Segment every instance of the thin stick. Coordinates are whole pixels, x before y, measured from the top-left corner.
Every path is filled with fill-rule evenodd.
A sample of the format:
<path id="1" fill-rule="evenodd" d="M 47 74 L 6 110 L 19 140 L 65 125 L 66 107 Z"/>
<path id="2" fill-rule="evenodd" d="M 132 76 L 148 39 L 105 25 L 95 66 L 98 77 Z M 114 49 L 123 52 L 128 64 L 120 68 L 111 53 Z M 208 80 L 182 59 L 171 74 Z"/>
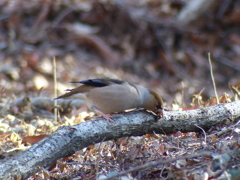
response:
<path id="1" fill-rule="evenodd" d="M 214 89 L 217 102 L 217 104 L 219 104 L 219 100 L 218 96 L 215 82 L 213 72 L 211 61 L 210 53 L 208 53 L 208 57 L 210 68 L 211 76 Z"/>
<path id="2" fill-rule="evenodd" d="M 195 125 L 195 126 L 202 130 L 204 135 L 205 145 L 207 142 L 206 134 L 204 130 L 204 129 L 199 126 L 196 124 Z"/>
<path id="3" fill-rule="evenodd" d="M 53 59 L 53 73 L 54 87 L 54 97 L 57 97 L 57 84 L 56 69 L 56 60 L 54 56 Z M 56 108 L 57 106 L 57 100 L 54 100 L 54 108 L 55 106 L 54 111 L 54 120 L 57 121 L 57 117 L 58 109 Z"/>
<path id="4" fill-rule="evenodd" d="M 181 82 L 182 86 L 182 95 L 181 93 L 182 97 L 182 101 L 181 106 L 184 107 L 184 92 L 185 86 L 183 81 Z"/>

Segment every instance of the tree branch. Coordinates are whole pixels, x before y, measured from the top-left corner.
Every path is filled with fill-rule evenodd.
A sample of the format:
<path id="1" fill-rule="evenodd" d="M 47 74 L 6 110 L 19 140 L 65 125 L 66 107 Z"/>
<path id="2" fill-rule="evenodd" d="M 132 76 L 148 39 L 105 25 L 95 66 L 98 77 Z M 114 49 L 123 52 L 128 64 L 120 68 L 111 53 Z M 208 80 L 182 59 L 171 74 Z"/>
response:
<path id="1" fill-rule="evenodd" d="M 179 131 L 185 132 L 202 131 L 194 125 L 197 125 L 206 130 L 214 126 L 226 123 L 230 121 L 235 121 L 240 115 L 240 101 L 235 101 L 235 102 L 202 108 L 194 110 L 182 111 L 168 111 L 164 112 L 164 117 L 158 120 L 152 113 L 141 110 L 137 110 L 122 114 L 115 114 L 111 116 L 116 123 L 109 122 L 102 118 L 93 121 L 89 121 L 73 126 L 68 126 L 62 127 L 47 137 L 35 144 L 29 149 L 16 155 L 14 158 L 4 163 L 0 164 L 0 177 L 3 179 L 12 179 L 15 177 L 20 177 L 24 179 L 37 172 L 39 166 L 48 167 L 59 159 L 71 155 L 77 151 L 92 144 L 123 137 L 130 136 L 137 136 L 155 132 L 155 133 L 170 134 Z"/>

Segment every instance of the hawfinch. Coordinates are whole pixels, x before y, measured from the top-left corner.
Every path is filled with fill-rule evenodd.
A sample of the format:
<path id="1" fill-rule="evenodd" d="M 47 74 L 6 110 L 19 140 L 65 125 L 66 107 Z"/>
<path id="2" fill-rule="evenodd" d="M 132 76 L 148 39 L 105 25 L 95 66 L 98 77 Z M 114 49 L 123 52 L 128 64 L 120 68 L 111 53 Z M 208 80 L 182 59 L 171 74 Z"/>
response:
<path id="1" fill-rule="evenodd" d="M 141 86 L 124 81 L 115 79 L 91 79 L 82 81 L 74 82 L 71 83 L 78 83 L 82 84 L 78 87 L 73 89 L 68 89 L 69 92 L 60 96 L 54 99 L 67 98 L 78 99 L 84 99 L 88 107 L 104 117 L 106 120 L 114 122 L 109 115 L 106 114 L 118 112 L 122 112 L 129 109 L 138 108 L 142 108 L 156 112 L 159 110 L 163 113 L 162 109 L 163 102 L 161 97 L 155 92 L 153 90 L 147 89 Z"/>

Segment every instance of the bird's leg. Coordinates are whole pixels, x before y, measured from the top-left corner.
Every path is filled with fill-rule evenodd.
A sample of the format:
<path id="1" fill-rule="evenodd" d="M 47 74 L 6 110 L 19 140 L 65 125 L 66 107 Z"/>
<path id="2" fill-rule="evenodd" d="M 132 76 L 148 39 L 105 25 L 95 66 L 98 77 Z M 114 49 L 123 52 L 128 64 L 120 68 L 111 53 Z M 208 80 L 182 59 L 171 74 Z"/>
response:
<path id="1" fill-rule="evenodd" d="M 164 115 L 164 109 L 158 109 L 157 112 L 157 114 L 161 119 Z"/>
<path id="2" fill-rule="evenodd" d="M 114 122 L 111 118 L 111 116 L 106 114 L 99 110 L 98 109 L 96 106 L 91 106 L 91 109 L 98 113 L 100 115 L 105 119 L 110 122 Z"/>
<path id="3" fill-rule="evenodd" d="M 160 103 L 158 103 L 157 107 L 155 108 L 157 108 L 156 113 L 160 119 L 161 118 L 164 116 L 164 110 L 162 106 L 163 103 L 161 101 Z"/>

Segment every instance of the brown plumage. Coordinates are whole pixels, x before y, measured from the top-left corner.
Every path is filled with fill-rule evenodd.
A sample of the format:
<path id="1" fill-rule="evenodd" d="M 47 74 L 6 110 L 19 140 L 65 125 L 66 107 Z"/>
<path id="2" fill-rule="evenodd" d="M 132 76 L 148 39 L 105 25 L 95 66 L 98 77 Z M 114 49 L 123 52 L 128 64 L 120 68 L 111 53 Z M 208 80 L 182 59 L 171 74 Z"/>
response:
<path id="1" fill-rule="evenodd" d="M 58 97 L 56 99 L 64 98 L 83 99 L 85 100 L 87 105 L 90 109 L 94 110 L 100 114 L 108 120 L 112 121 L 109 116 L 106 115 L 106 113 L 122 112 L 125 110 L 136 108 L 143 108 L 149 110 L 155 111 L 159 109 L 162 110 L 163 102 L 161 98 L 157 93 L 152 90 L 147 89 L 141 86 L 124 81 L 115 79 L 92 79 L 83 81 L 75 82 L 72 83 L 79 83 L 83 84 L 74 89 L 68 90 L 69 92 Z"/>

